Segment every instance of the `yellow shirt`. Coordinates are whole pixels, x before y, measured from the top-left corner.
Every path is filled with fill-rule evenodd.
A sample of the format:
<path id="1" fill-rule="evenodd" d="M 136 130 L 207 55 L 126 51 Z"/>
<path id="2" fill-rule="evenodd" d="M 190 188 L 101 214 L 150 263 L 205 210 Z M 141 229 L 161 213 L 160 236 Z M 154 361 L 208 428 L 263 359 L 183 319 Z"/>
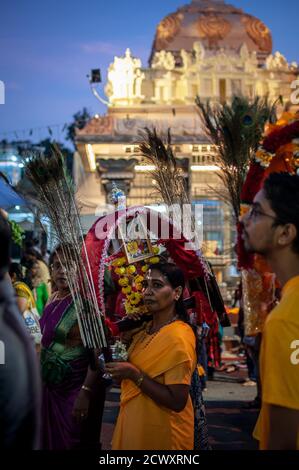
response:
<path id="1" fill-rule="evenodd" d="M 122 380 L 121 406 L 113 437 L 112 450 L 192 450 L 194 446 L 194 412 L 190 396 L 184 409 L 180 412 L 175 412 L 159 405 L 145 394 L 130 380 Z M 190 326 L 181 321 L 176 321 L 160 329 L 158 334 L 150 336 L 141 332 L 136 335 L 129 350 L 129 360 L 155 381 L 165 385 L 182 384 L 190 385 L 192 374 L 196 365 L 195 336 Z"/>
<path id="2" fill-rule="evenodd" d="M 266 321 L 261 348 L 260 360 L 260 364 L 262 388 L 262 406 L 259 418 L 254 431 L 254 437 L 260 441 L 260 449 L 263 450 L 267 448 L 268 437 L 269 433 L 269 405 L 275 405 L 295 410 L 299 410 L 299 364 L 297 364 L 299 357 L 299 352 L 295 353 L 299 348 L 299 275 L 289 280 L 284 287 L 282 293 L 282 299 L 278 306 L 271 312 Z M 299 450 L 299 424 L 298 422 L 297 445 L 297 450 Z M 297 340 L 297 346 L 294 344 Z"/>
<path id="3" fill-rule="evenodd" d="M 25 298 L 27 300 L 27 304 L 26 309 L 29 310 L 36 307 L 35 301 L 31 289 L 25 283 L 20 281 L 16 281 L 13 285 L 14 288 L 16 293 L 16 296 L 19 297 Z"/>

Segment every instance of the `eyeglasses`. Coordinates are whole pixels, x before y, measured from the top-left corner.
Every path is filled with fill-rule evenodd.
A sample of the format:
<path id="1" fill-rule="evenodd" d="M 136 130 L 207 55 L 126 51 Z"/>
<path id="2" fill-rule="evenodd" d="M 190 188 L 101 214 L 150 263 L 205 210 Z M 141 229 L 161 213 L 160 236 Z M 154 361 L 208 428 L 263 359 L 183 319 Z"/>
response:
<path id="1" fill-rule="evenodd" d="M 278 221 L 277 217 L 270 214 L 268 214 L 258 209 L 258 208 L 254 206 L 253 205 L 247 214 L 246 214 L 248 219 L 256 221 L 255 220 L 259 217 L 266 217 L 271 218 L 276 221 L 278 222 Z"/>

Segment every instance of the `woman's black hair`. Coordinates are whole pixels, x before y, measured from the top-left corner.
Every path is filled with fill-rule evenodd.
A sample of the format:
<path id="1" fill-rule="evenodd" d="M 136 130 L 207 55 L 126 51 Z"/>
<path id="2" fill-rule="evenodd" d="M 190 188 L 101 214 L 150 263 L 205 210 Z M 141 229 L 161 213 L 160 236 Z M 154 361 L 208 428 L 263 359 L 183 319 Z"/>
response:
<path id="1" fill-rule="evenodd" d="M 164 262 L 159 263 L 150 265 L 148 269 L 159 271 L 166 277 L 173 289 L 178 287 L 182 287 L 182 293 L 179 298 L 175 303 L 175 308 L 177 317 L 181 320 L 189 325 L 192 329 L 195 335 L 196 341 L 196 349 L 197 357 L 199 357 L 199 352 L 200 345 L 196 327 L 190 323 L 190 318 L 185 306 L 183 299 L 183 293 L 185 286 L 185 278 L 182 270 L 176 265 L 172 263 Z"/>
<path id="2" fill-rule="evenodd" d="M 42 261 L 43 261 L 43 257 L 42 256 L 40 252 L 39 254 L 39 251 L 31 247 L 32 248 L 28 248 L 24 254 L 26 255 L 27 254 L 35 257 L 37 260 Z"/>
<path id="3" fill-rule="evenodd" d="M 29 270 L 36 265 L 40 266 L 39 265 L 39 260 L 35 259 L 36 260 L 29 260 L 27 264 L 27 269 Z"/>
<path id="4" fill-rule="evenodd" d="M 62 244 L 60 244 L 55 247 L 55 248 L 51 253 L 49 257 L 49 267 L 50 265 L 50 268 L 53 263 L 55 256 L 59 255 L 60 253 L 63 254 L 64 250 L 68 250 L 68 253 L 72 255 L 74 260 L 76 259 L 76 252 L 72 245 Z"/>
<path id="5" fill-rule="evenodd" d="M 9 267 L 9 274 L 11 277 L 14 273 L 16 275 L 17 281 L 23 281 L 24 279 L 22 270 L 22 266 L 18 263 L 14 262 L 12 262 Z"/>

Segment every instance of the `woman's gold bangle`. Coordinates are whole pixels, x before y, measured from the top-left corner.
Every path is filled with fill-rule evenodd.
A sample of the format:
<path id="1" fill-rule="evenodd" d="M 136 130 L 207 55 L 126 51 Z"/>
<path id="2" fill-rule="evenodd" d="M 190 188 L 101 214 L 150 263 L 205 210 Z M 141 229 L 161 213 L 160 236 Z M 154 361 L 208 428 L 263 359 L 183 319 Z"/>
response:
<path id="1" fill-rule="evenodd" d="M 140 388 L 144 380 L 145 376 L 142 372 L 138 378 L 135 383 L 137 387 L 139 387 Z"/>
<path id="2" fill-rule="evenodd" d="M 89 392 L 92 393 L 92 389 L 89 387 L 85 385 L 82 385 L 81 389 Z"/>

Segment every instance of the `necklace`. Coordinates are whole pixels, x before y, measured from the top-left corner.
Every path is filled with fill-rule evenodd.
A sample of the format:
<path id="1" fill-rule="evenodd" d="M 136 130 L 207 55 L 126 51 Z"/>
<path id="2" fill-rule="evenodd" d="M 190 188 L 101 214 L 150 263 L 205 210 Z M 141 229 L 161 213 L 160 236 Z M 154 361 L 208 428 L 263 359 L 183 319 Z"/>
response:
<path id="1" fill-rule="evenodd" d="M 61 301 L 65 299 L 71 295 L 70 293 L 61 296 L 58 291 L 57 291 L 53 293 L 51 301 L 53 302 L 54 301 Z"/>
<path id="2" fill-rule="evenodd" d="M 164 327 L 178 320 L 177 315 L 170 320 L 161 325 L 158 329 L 152 333 L 150 333 L 151 325 L 145 329 L 142 335 L 131 348 L 130 355 L 138 343 L 142 345 L 142 349 L 144 349 L 148 347 L 148 346 L 161 330 Z M 145 340 L 148 339 L 148 341 Z"/>
<path id="3" fill-rule="evenodd" d="M 157 334 L 161 329 L 162 328 L 167 325 L 177 320 L 177 316 L 174 317 L 161 325 L 160 325 L 156 331 L 151 332 L 152 324 L 147 327 L 146 329 L 146 333 L 151 336 Z"/>

